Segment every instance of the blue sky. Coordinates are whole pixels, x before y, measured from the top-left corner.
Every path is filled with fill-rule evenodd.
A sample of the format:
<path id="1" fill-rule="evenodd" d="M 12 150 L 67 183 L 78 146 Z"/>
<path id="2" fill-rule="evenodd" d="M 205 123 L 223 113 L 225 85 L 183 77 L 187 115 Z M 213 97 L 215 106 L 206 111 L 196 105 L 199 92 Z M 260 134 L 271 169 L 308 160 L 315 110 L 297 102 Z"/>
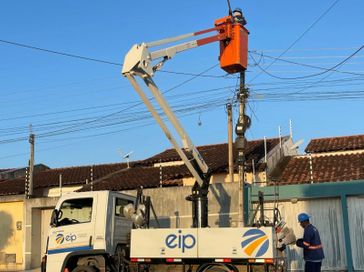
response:
<path id="1" fill-rule="evenodd" d="M 322 1 L 231 1 L 232 7 L 240 6 L 245 14 L 249 31 L 249 48 L 254 59 L 250 58 L 246 76 L 251 95 L 247 113 L 252 117 L 252 125 L 247 134 L 248 139 L 278 136 L 278 125 L 286 136 L 289 132 L 289 118 L 293 121 L 294 140 L 305 139 L 304 147 L 312 138 L 364 134 L 363 118 L 364 49 L 331 72 L 303 79 L 286 79 L 321 73 L 325 70 L 301 65 L 330 68 L 344 60 L 364 44 L 362 37 L 364 2 L 360 0 Z M 123 154 L 133 151 L 131 160 L 142 159 L 171 147 L 165 136 L 149 115 L 126 79 L 121 76 L 119 66 L 83 60 L 15 46 L 0 41 L 0 169 L 26 166 L 30 154 L 27 139 L 30 123 L 36 136 L 36 163 L 43 163 L 53 168 L 69 166 L 121 162 Z M 226 0 L 178 1 L 23 1 L 13 0 L 0 3 L 0 40 L 19 43 L 41 48 L 118 63 L 122 63 L 125 55 L 133 44 L 157 40 L 212 27 L 214 20 L 227 14 Z M 170 102 L 196 146 L 227 142 L 225 103 L 233 99 L 237 81 L 236 75 L 228 76 L 218 67 L 218 43 L 197 48 L 177 55 L 154 78 L 162 92 L 189 81 L 165 94 Z M 270 67 L 271 57 L 278 57 L 297 40 L 291 49 Z M 271 75 L 285 79 L 278 79 L 261 72 L 260 67 L 265 67 Z M 335 3 L 315 26 L 309 27 Z M 187 74 L 198 74 L 207 69 L 204 77 L 195 77 Z"/>

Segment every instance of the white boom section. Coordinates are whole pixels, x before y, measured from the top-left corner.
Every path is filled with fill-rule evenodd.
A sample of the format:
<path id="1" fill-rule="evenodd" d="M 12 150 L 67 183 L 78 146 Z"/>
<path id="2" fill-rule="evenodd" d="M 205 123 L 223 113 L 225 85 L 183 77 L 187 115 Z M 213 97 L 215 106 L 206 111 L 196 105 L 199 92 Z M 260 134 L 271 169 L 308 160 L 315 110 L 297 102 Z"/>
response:
<path id="1" fill-rule="evenodd" d="M 203 173 L 208 173 L 208 167 L 184 130 L 160 92 L 150 77 L 147 78 L 144 78 L 146 84 L 153 94 L 157 101 L 180 136 L 183 144 L 184 148 L 190 151 L 192 155 L 196 160 L 200 167 Z M 203 180 L 202 180 L 200 175 L 187 157 L 178 143 L 171 133 L 163 120 L 152 104 L 149 99 L 132 74 L 126 72 L 126 76 L 131 83 L 134 88 L 139 95 L 146 106 L 159 125 L 162 129 L 166 136 L 172 144 L 179 155 L 186 165 L 189 170 L 196 180 L 200 186 L 203 184 Z"/>
<path id="2" fill-rule="evenodd" d="M 164 61 L 170 59 L 177 53 L 183 51 L 216 41 L 224 37 L 218 34 L 208 37 L 197 40 L 193 40 L 151 52 L 150 53 L 149 48 L 166 44 L 186 39 L 191 37 L 196 36 L 217 30 L 219 28 L 215 27 L 201 31 L 189 33 L 177 36 L 147 43 L 136 44 L 130 49 L 125 58 L 122 70 L 122 74 L 124 75 L 127 73 L 139 73 L 139 76 L 143 77 L 148 76 L 153 76 L 154 72 L 160 68 Z M 153 66 L 152 61 L 160 58 L 164 59 L 158 64 Z"/>
<path id="3" fill-rule="evenodd" d="M 201 174 L 208 174 L 209 168 L 185 131 L 177 118 L 164 98 L 162 94 L 152 79 L 154 72 L 160 68 L 165 61 L 173 57 L 176 53 L 199 46 L 199 40 L 190 41 L 151 52 L 149 50 L 150 47 L 157 46 L 177 41 L 215 30 L 209 28 L 208 30 L 200 32 L 186 34 L 149 43 L 143 43 L 132 47 L 125 57 L 122 74 L 126 76 L 149 110 L 186 165 L 200 186 L 204 184 Z M 134 75 L 140 76 L 143 80 L 164 112 L 181 139 L 183 148 L 190 152 L 198 165 L 198 169 L 193 165 L 175 139 L 172 135 L 165 123 L 143 90 L 139 85 Z M 163 58 L 158 64 L 153 65 L 152 60 Z"/>

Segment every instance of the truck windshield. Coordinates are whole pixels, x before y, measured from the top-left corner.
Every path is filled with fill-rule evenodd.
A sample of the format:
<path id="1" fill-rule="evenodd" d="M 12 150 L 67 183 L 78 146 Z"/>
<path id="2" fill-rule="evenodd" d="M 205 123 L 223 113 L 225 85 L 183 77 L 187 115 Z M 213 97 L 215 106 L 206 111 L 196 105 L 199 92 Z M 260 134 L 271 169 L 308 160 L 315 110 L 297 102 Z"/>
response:
<path id="1" fill-rule="evenodd" d="M 79 199 L 69 199 L 64 201 L 61 206 L 59 211 L 58 220 L 58 225 L 67 225 L 83 223 L 90 222 L 92 215 L 92 208 L 93 198 L 81 198 Z"/>

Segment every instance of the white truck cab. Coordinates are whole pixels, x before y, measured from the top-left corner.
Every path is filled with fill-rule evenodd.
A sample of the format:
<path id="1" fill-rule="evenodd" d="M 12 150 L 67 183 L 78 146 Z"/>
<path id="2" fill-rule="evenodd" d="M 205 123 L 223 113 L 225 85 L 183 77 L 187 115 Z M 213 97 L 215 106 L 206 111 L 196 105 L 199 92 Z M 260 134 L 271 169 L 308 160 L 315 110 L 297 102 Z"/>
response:
<path id="1" fill-rule="evenodd" d="M 93 192 L 85 192 L 73 193 L 62 196 L 59 200 L 52 215 L 51 222 L 51 227 L 49 231 L 47 244 L 46 253 L 42 267 L 42 271 L 52 272 L 79 271 L 105 271 L 105 265 L 111 261 L 118 271 L 121 262 L 120 258 L 125 257 L 128 253 L 132 223 L 130 219 L 124 218 L 123 209 L 127 204 L 134 203 L 135 198 L 131 196 L 111 191 L 95 191 Z"/>

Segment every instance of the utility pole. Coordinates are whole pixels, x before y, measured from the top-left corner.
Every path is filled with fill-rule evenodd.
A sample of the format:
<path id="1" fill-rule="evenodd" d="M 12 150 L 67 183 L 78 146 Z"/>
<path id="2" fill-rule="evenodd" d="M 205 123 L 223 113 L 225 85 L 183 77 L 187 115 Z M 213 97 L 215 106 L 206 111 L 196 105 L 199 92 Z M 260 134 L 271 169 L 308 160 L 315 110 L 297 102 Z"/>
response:
<path id="1" fill-rule="evenodd" d="M 32 125 L 30 125 L 30 133 L 29 137 L 30 149 L 29 170 L 29 184 L 28 195 L 29 197 L 33 196 L 33 184 L 34 166 L 34 152 L 35 136 L 32 132 Z"/>
<path id="2" fill-rule="evenodd" d="M 240 73 L 240 86 L 238 94 L 239 106 L 239 116 L 238 121 L 236 125 L 235 131 L 237 136 L 235 146 L 237 150 L 238 156 L 237 160 L 239 175 L 239 212 L 238 221 L 240 226 L 244 227 L 245 225 L 244 197 L 245 177 L 245 162 L 246 158 L 245 157 L 246 139 L 245 135 L 246 129 L 250 128 L 250 118 L 245 115 L 245 107 L 248 96 L 249 95 L 248 90 L 245 86 L 245 70 Z"/>
<path id="3" fill-rule="evenodd" d="M 232 104 L 230 103 L 229 102 L 226 106 L 228 118 L 228 157 L 229 177 L 229 181 L 232 183 L 234 180 L 234 171 L 233 152 L 233 130 L 232 111 Z"/>

